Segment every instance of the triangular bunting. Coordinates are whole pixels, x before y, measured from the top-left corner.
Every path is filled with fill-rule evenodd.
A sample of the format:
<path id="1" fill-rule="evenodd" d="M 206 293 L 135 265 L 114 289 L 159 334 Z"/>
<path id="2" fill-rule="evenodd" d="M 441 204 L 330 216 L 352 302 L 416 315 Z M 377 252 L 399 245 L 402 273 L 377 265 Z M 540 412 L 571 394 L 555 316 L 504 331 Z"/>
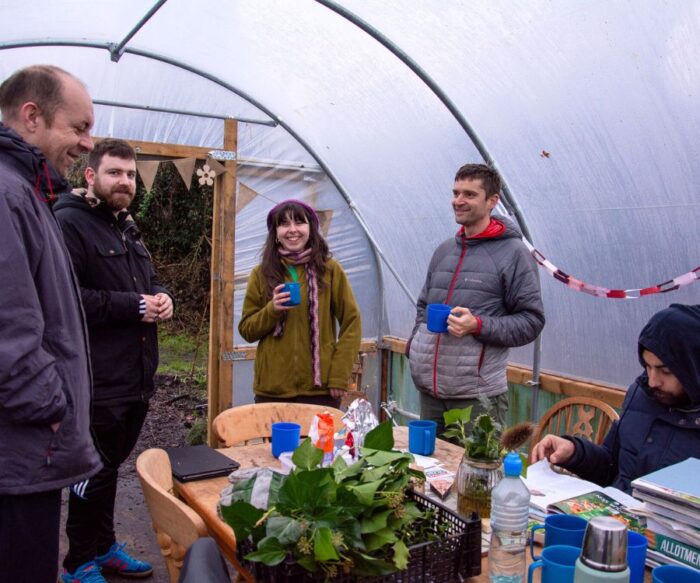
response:
<path id="1" fill-rule="evenodd" d="M 321 232 L 324 238 L 327 238 L 329 229 L 332 219 L 333 214 L 333 210 L 315 210 L 319 218 Z"/>
<path id="2" fill-rule="evenodd" d="M 243 183 L 239 181 L 239 188 L 237 200 L 236 211 L 236 215 L 255 198 L 258 194 L 257 192 Z"/>
<path id="3" fill-rule="evenodd" d="M 303 200 L 310 206 L 315 209 L 317 208 L 317 197 L 318 199 L 317 182 L 308 182 L 306 188 L 306 194 Z"/>
<path id="4" fill-rule="evenodd" d="M 216 175 L 219 176 L 227 171 L 225 166 L 213 158 L 206 158 L 205 162 L 211 169 L 215 171 Z"/>
<path id="5" fill-rule="evenodd" d="M 192 179 L 196 162 L 196 158 L 181 158 L 183 159 L 173 160 L 172 161 L 183 181 L 188 191 L 191 187 Z"/>
<path id="6" fill-rule="evenodd" d="M 136 161 L 137 169 L 147 191 L 151 191 L 161 161 L 155 161 Z"/>

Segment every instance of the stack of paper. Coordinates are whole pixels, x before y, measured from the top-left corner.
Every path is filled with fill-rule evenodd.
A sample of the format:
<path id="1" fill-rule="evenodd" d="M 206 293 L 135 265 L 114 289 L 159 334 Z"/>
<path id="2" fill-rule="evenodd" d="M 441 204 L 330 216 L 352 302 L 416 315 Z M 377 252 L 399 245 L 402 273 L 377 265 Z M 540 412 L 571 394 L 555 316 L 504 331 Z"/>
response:
<path id="1" fill-rule="evenodd" d="M 700 459 L 689 458 L 684 461 L 643 476 L 632 482 L 633 495 L 640 500 L 635 510 L 647 517 L 647 535 L 650 541 L 648 555 L 654 563 L 663 564 L 667 563 L 688 565 L 700 570 L 700 479 Z"/>

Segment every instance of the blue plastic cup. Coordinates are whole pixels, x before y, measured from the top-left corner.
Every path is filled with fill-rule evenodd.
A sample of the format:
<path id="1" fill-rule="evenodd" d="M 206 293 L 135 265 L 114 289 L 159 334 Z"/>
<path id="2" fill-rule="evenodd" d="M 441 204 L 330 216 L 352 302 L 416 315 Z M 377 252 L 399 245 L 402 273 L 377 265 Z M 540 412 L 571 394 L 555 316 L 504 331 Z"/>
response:
<path id="1" fill-rule="evenodd" d="M 447 333 L 447 320 L 452 308 L 446 304 L 429 304 L 427 307 L 427 327 L 429 331 L 436 333 Z"/>
<path id="2" fill-rule="evenodd" d="M 292 452 L 299 446 L 301 426 L 297 423 L 285 422 L 277 422 L 272 424 L 271 435 L 272 454 L 277 459 L 283 452 Z"/>
<path id="3" fill-rule="evenodd" d="M 300 286 L 299 282 L 285 282 L 285 283 L 281 291 L 290 293 L 290 299 L 282 305 L 286 306 L 295 306 L 299 305 L 301 301 L 301 297 Z"/>
<path id="4" fill-rule="evenodd" d="M 545 519 L 544 524 L 536 525 L 531 528 L 530 545 L 531 555 L 533 560 L 537 560 L 541 557 L 536 557 L 534 553 L 534 535 L 536 530 L 545 529 L 544 548 L 554 545 L 562 545 L 571 546 L 581 549 L 584 535 L 588 522 L 584 519 L 577 516 L 562 514 L 548 515 Z"/>
<path id="5" fill-rule="evenodd" d="M 647 538 L 641 534 L 633 531 L 628 531 L 627 560 L 630 571 L 630 583 L 644 583 L 645 565 L 648 542 Z"/>
<path id="6" fill-rule="evenodd" d="M 581 553 L 581 549 L 573 546 L 561 545 L 547 546 L 543 551 L 541 558 L 531 564 L 528 570 L 528 583 L 532 583 L 534 571 L 538 568 L 542 568 L 540 583 L 573 583 L 574 579 L 576 561 Z"/>
<path id="7" fill-rule="evenodd" d="M 408 426 L 409 430 L 409 451 L 414 454 L 423 455 L 431 455 L 435 449 L 437 422 L 429 420 L 415 420 L 409 422 Z"/>
<path id="8" fill-rule="evenodd" d="M 655 567 L 652 571 L 652 579 L 653 583 L 700 583 L 700 571 L 687 567 L 672 565 L 663 565 Z"/>

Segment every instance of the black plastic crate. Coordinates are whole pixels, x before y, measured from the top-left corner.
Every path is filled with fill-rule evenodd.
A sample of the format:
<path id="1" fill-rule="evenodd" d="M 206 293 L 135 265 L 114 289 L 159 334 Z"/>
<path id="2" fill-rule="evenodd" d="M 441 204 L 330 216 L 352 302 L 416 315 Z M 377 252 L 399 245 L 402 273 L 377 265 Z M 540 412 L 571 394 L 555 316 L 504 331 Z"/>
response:
<path id="1" fill-rule="evenodd" d="M 407 568 L 387 575 L 369 577 L 350 574 L 340 574 L 332 581 L 344 583 L 449 583 L 461 581 L 465 578 L 477 576 L 481 573 L 481 522 L 476 512 L 468 519 L 463 518 L 442 505 L 420 494 L 409 490 L 408 494 L 423 511 L 431 509 L 435 510 L 434 531 L 440 525 L 447 529 L 442 539 L 416 544 L 409 547 L 410 554 Z M 253 543 L 248 539 L 239 543 L 238 550 L 239 560 L 254 576 L 258 583 L 321 583 L 326 580 L 324 572 L 310 573 L 302 567 L 290 556 L 277 566 L 270 566 L 257 562 L 246 561 L 243 557 L 254 550 Z"/>

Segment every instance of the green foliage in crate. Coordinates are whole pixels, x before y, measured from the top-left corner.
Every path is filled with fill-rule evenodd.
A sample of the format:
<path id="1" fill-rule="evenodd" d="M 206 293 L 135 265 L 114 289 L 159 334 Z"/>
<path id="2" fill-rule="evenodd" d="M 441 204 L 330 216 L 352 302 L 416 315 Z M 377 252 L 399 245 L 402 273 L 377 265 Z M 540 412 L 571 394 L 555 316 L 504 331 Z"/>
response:
<path id="1" fill-rule="evenodd" d="M 251 536 L 257 550 L 246 555 L 245 559 L 276 566 L 290 556 L 310 572 L 322 571 L 329 580 L 341 573 L 372 576 L 388 574 L 408 567 L 410 545 L 437 539 L 441 533 L 435 531 L 434 510 L 423 511 L 405 495 L 411 478 L 424 479 L 423 473 L 409 468 L 412 458 L 411 454 L 393 451 L 394 442 L 390 422 L 385 422 L 366 435 L 361 458 L 350 466 L 338 456 L 330 467 L 322 468 L 323 452 L 306 439 L 295 452 L 292 459 L 296 467 L 284 480 L 277 493 L 270 492 L 268 511 L 261 510 L 241 500 L 221 509 L 223 517 L 232 527 L 239 542 Z"/>

